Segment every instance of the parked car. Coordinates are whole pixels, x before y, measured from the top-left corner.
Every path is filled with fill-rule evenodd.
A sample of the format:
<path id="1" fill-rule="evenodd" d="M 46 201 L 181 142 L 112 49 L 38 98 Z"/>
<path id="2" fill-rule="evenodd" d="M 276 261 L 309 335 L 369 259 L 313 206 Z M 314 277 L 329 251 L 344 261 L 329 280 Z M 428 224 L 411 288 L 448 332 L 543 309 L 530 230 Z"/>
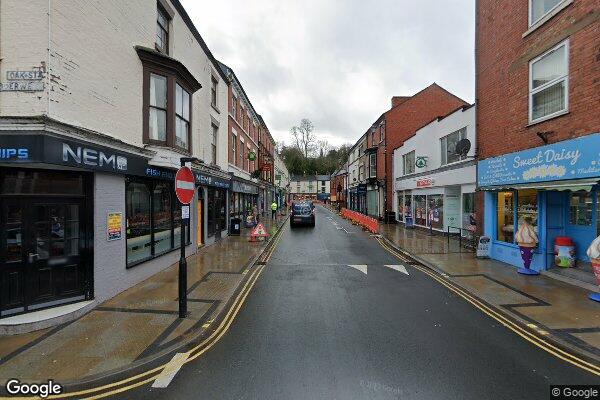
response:
<path id="1" fill-rule="evenodd" d="M 306 225 L 311 227 L 315 227 L 315 208 L 314 204 L 310 201 L 301 201 L 292 203 L 291 209 L 290 224 L 291 227 L 295 227 L 301 225 Z"/>

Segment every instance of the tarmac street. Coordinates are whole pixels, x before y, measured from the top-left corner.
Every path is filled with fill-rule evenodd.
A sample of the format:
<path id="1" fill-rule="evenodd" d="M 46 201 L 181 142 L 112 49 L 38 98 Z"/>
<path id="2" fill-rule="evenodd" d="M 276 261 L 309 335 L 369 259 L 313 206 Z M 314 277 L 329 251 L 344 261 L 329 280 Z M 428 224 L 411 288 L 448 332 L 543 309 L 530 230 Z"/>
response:
<path id="1" fill-rule="evenodd" d="M 382 247 L 374 237 L 318 205 L 316 228 L 285 228 L 278 244 L 229 330 L 210 350 L 179 368 L 169 368 L 167 377 L 152 387 L 152 383 L 118 394 L 118 398 L 129 399 L 504 399 L 550 399 L 550 385 L 599 384 L 600 377 L 565 362 L 527 341 L 481 311 L 419 269 L 403 262 Z"/>

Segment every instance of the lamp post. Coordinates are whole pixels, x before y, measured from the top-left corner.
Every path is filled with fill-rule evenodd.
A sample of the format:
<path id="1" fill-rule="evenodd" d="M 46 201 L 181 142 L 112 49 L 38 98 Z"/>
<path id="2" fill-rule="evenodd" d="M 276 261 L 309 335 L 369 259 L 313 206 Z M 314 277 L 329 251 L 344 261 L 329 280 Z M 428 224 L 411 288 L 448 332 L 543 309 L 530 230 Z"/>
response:
<path id="1" fill-rule="evenodd" d="M 189 220 L 189 205 L 187 205 L 188 209 L 187 218 L 184 218 L 183 210 L 184 204 L 180 202 L 182 208 L 181 229 L 181 243 L 178 276 L 179 280 L 178 284 L 179 300 L 179 318 L 185 318 L 187 314 L 187 263 L 185 255 L 185 239 L 186 225 Z M 195 162 L 200 161 L 194 157 L 180 157 L 180 164 L 183 168 L 187 162 Z"/>

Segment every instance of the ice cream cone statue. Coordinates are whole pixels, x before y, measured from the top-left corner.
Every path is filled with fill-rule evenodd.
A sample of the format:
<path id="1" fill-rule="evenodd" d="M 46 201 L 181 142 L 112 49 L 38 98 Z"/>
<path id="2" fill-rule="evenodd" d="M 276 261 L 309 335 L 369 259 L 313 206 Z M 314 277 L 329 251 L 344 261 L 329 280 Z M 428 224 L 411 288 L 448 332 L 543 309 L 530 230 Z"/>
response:
<path id="1" fill-rule="evenodd" d="M 593 270 L 598 284 L 600 287 L 600 236 L 598 236 L 591 244 L 587 251 L 587 254 L 591 261 Z M 590 293 L 589 298 L 595 301 L 600 302 L 600 293 Z"/>
<path id="2" fill-rule="evenodd" d="M 530 269 L 531 262 L 533 257 L 533 251 L 539 241 L 535 228 L 532 226 L 530 217 L 525 217 L 523 222 L 519 224 L 519 228 L 516 234 L 516 240 L 519 246 L 521 254 L 524 264 L 524 268 L 519 268 L 518 272 L 525 275 L 540 275 L 537 271 Z"/>

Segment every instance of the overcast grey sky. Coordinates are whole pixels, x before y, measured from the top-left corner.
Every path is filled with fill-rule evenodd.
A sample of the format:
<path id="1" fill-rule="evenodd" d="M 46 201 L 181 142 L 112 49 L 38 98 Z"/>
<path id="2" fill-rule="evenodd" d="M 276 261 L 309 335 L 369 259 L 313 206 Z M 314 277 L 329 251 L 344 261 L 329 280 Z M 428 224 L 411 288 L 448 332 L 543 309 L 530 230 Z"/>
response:
<path id="1" fill-rule="evenodd" d="M 209 2 L 194 0 L 181 1 L 216 58 L 233 68 L 257 111 L 262 115 L 276 140 L 290 141 L 289 129 L 303 118 L 312 119 L 319 138 L 328 140 L 331 144 L 354 143 L 382 113 L 389 108 L 392 95 L 411 95 L 434 82 L 469 102 L 474 101 L 474 0 L 222 0 Z"/>

